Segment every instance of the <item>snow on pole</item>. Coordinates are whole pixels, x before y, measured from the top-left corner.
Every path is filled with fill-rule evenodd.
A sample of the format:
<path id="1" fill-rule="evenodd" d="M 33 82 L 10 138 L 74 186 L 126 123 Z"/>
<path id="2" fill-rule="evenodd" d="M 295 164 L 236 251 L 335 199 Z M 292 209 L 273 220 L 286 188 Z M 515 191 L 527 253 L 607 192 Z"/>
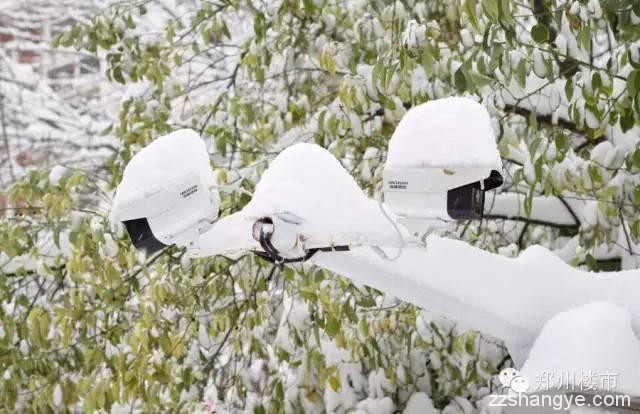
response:
<path id="1" fill-rule="evenodd" d="M 628 311 L 635 329 L 640 328 L 640 304 L 637 294 L 640 289 L 640 269 L 611 273 L 602 272 L 596 276 L 569 266 L 545 248 L 536 246 L 528 248 L 518 258 L 509 258 L 480 250 L 464 242 L 431 235 L 427 239 L 427 249 L 405 248 L 402 255 L 395 261 L 385 261 L 368 248 L 363 247 L 340 253 L 321 253 L 310 259 L 314 264 L 380 290 L 433 312 L 455 320 L 462 325 L 505 340 L 510 352 L 519 366 L 524 362 L 530 346 L 546 322 L 556 314 L 591 302 L 606 301 L 617 304 Z"/>
<path id="2" fill-rule="evenodd" d="M 382 207 L 375 201 L 368 199 L 353 178 L 330 152 L 315 144 L 300 143 L 287 148 L 274 159 L 257 185 L 251 201 L 239 212 L 221 219 L 202 237 L 203 255 L 218 254 L 231 251 L 258 249 L 259 245 L 252 235 L 252 227 L 256 220 L 266 217 L 278 217 L 286 221 L 296 222 L 297 233 L 304 236 L 304 243 L 307 248 L 350 244 L 354 245 L 365 244 L 372 245 L 399 246 L 401 242 L 397 229 L 382 211 Z"/>
<path id="3" fill-rule="evenodd" d="M 630 314 L 626 309 L 608 302 L 597 302 L 575 308 L 555 315 L 543 327 L 531 350 L 528 358 L 521 371 L 521 375 L 526 378 L 536 391 L 559 389 L 571 391 L 587 391 L 609 393 L 622 393 L 640 397 L 640 342 L 632 330 Z"/>

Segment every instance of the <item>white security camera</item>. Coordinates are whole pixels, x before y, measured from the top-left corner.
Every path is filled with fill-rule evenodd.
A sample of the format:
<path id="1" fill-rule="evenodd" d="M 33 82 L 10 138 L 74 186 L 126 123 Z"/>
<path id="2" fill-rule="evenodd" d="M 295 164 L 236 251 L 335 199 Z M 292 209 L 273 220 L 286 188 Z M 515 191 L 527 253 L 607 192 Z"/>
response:
<path id="1" fill-rule="evenodd" d="M 198 175 L 192 173 L 178 178 L 173 182 L 156 192 L 120 205 L 118 218 L 125 226 L 135 247 L 150 254 L 170 245 L 175 245 L 186 248 L 195 254 L 199 248 L 199 237 L 212 226 L 214 220 L 217 216 L 217 207 L 212 201 L 207 187 L 203 185 Z"/>
<path id="2" fill-rule="evenodd" d="M 219 199 L 206 148 L 198 134 L 190 130 L 180 130 L 157 139 L 134 156 L 125 169 L 123 179 L 117 189 L 110 218 L 124 224 L 135 247 L 150 254 L 172 244 L 187 248 L 190 254 L 197 255 L 200 248 L 200 235 L 210 229 L 218 215 Z"/>
<path id="3" fill-rule="evenodd" d="M 489 115 L 484 107 L 471 99 L 453 97 L 428 102 L 410 109 L 400 122 L 390 141 L 387 160 L 383 172 L 383 189 L 385 205 L 399 216 L 399 220 L 414 232 L 421 233 L 435 221 L 445 221 L 483 218 L 485 191 L 493 189 L 502 185 L 501 164 Z"/>

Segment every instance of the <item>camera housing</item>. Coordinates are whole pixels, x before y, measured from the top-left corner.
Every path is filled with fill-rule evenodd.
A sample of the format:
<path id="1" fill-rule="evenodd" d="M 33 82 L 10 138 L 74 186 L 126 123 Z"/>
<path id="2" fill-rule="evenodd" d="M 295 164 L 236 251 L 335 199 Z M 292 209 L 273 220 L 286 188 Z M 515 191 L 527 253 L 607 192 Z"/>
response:
<path id="1" fill-rule="evenodd" d="M 146 194 L 120 205 L 114 215 L 120 221 L 124 224 L 135 247 L 150 254 L 158 251 L 167 246 L 174 244 L 186 248 L 193 254 L 197 254 L 199 247 L 199 239 L 200 235 L 210 229 L 217 216 L 218 205 L 211 196 L 210 191 L 201 181 L 199 176 L 195 173 L 190 173 L 178 178 L 173 182 L 151 194 Z"/>
<path id="2" fill-rule="evenodd" d="M 484 210 L 485 192 L 498 187 L 504 182 L 502 176 L 497 170 L 478 168 L 461 168 L 457 170 L 438 168 L 385 168 L 383 172 L 383 188 L 385 205 L 401 217 L 420 219 L 449 221 L 453 220 L 482 219 Z"/>
<path id="3" fill-rule="evenodd" d="M 484 214 L 485 192 L 502 186 L 501 163 L 489 114 L 482 105 L 468 98 L 453 97 L 426 102 L 410 109 L 400 122 L 389 143 L 387 160 L 383 172 L 383 191 L 385 204 L 414 235 L 424 234 L 443 222 L 459 220 L 482 219 Z"/>
<path id="4" fill-rule="evenodd" d="M 115 193 L 110 220 L 123 223 L 135 247 L 148 253 L 153 253 L 173 244 L 187 248 L 190 255 L 197 255 L 200 249 L 200 235 L 211 228 L 218 215 L 219 201 L 215 177 L 211 168 L 209 157 L 205 143 L 194 130 L 182 129 L 160 137 L 150 143 L 133 156 L 124 170 L 123 177 Z"/>

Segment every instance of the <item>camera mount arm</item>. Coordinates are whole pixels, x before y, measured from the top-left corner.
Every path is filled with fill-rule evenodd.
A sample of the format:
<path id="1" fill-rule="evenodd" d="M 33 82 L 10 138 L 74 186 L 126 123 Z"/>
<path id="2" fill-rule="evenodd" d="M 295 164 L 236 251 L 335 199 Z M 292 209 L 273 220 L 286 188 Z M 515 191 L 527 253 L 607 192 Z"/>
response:
<path id="1" fill-rule="evenodd" d="M 275 246 L 273 240 L 275 229 L 274 220 L 270 217 L 263 217 L 255 221 L 253 228 L 253 236 L 260 245 L 263 251 L 257 250 L 253 250 L 254 254 L 273 263 L 282 265 L 291 263 L 304 262 L 310 259 L 318 252 L 347 251 L 351 249 L 348 245 L 320 247 L 306 249 L 301 244 L 298 249 L 302 254 L 295 257 L 288 257 Z M 301 241 L 301 237 L 296 235 L 296 242 Z"/>

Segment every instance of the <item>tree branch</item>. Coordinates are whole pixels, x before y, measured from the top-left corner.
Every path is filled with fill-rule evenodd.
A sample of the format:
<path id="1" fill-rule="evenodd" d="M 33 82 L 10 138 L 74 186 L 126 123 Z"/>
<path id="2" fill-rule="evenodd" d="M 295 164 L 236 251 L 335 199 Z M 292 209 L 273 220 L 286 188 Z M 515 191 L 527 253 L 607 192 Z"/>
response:
<path id="1" fill-rule="evenodd" d="M 577 134 L 584 135 L 584 131 L 580 128 L 574 123 L 570 121 L 560 118 L 554 123 L 551 115 L 544 115 L 536 113 L 536 119 L 539 124 L 543 124 L 548 126 L 555 127 L 559 126 Z M 519 115 L 528 118 L 533 111 L 514 105 L 506 104 L 503 111 L 510 113 Z"/>
<path id="2" fill-rule="evenodd" d="M 12 182 L 16 180 L 13 168 L 13 162 L 10 150 L 10 147 L 8 135 L 6 128 L 6 123 L 4 102 L 4 96 L 0 94 L 0 128 L 1 128 L 4 141 L 4 145 L 6 154 L 7 154 L 9 171 Z"/>
<path id="3" fill-rule="evenodd" d="M 572 230 L 577 232 L 580 225 L 572 224 L 567 224 L 559 223 L 537 219 L 529 218 L 521 216 L 514 216 L 498 214 L 485 214 L 483 218 L 490 219 L 499 219 L 515 221 L 523 222 L 525 223 L 539 225 L 562 229 Z"/>

